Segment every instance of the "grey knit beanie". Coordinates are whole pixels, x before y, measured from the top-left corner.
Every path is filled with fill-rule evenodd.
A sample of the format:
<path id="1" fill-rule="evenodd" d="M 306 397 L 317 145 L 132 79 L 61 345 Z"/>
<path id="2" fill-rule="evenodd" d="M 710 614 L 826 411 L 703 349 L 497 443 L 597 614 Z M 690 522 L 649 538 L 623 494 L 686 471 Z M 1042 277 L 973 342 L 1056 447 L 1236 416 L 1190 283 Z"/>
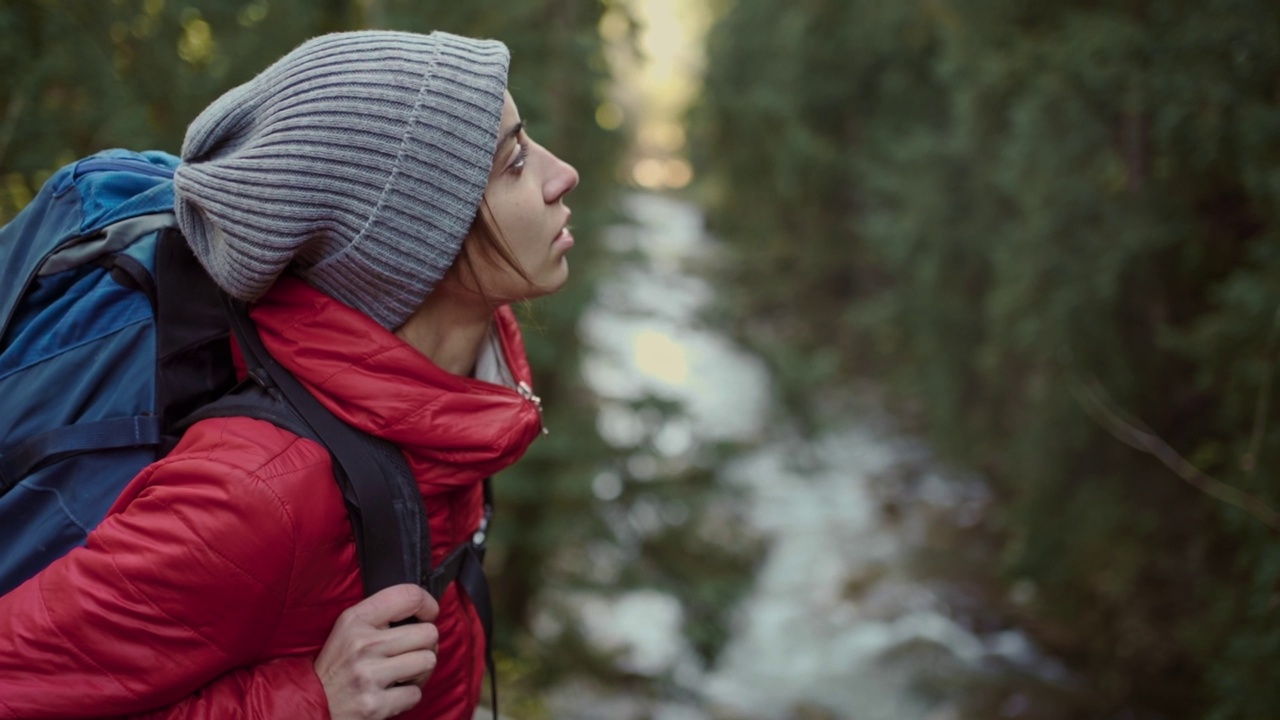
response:
<path id="1" fill-rule="evenodd" d="M 428 35 L 385 31 L 363 31 L 320 36 L 301 45 L 247 83 L 226 93 L 202 112 L 188 128 L 175 181 L 177 219 L 197 257 L 224 291 L 245 301 L 257 300 L 289 266 L 312 286 L 367 314 L 384 327 L 395 330 L 416 310 L 452 264 L 477 213 L 489 175 L 503 108 L 509 60 L 508 49 L 498 41 L 475 40 L 439 32 Z"/>

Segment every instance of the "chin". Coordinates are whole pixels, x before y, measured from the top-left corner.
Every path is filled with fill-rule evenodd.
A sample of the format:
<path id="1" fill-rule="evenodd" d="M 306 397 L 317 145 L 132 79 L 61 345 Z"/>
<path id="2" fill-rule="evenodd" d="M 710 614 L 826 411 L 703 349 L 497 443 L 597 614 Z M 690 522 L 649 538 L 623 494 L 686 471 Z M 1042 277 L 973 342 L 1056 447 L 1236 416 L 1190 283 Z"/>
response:
<path id="1" fill-rule="evenodd" d="M 563 288 L 568 282 L 570 275 L 569 267 L 567 259 L 561 258 L 554 268 L 543 277 L 538 279 L 539 294 L 545 295 L 557 292 Z"/>
<path id="2" fill-rule="evenodd" d="M 551 288 L 550 292 L 557 292 L 563 288 L 568 282 L 570 277 L 569 267 L 567 261 L 563 261 L 560 266 L 559 270 L 556 274 L 555 280 L 547 285 Z"/>
<path id="3" fill-rule="evenodd" d="M 569 277 L 567 267 L 561 272 L 557 273 L 554 277 L 539 280 L 538 284 L 527 288 L 521 293 L 513 293 L 508 302 L 528 301 L 554 294 L 559 291 L 567 284 Z"/>

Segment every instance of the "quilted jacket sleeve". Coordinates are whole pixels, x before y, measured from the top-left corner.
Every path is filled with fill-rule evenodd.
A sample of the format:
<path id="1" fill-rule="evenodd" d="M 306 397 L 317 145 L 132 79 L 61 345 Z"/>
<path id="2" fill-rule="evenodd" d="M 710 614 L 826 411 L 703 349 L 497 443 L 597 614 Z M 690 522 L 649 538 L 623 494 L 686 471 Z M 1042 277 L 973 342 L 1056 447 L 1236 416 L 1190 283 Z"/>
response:
<path id="1" fill-rule="evenodd" d="M 313 657 L 296 656 L 277 659 L 248 668 L 234 670 L 195 694 L 163 710 L 132 716 L 132 720 L 222 720 L 228 717 L 263 719 L 280 718 L 302 718 L 329 719 L 328 707 L 320 682 L 313 669 Z"/>
<path id="2" fill-rule="evenodd" d="M 259 662 L 285 607 L 298 548 L 290 510 L 265 476 L 290 463 L 275 462 L 299 444 L 295 442 L 254 463 L 222 453 L 182 453 L 148 467 L 135 479 L 88 541 L 0 600 L 0 718 L 127 716 L 169 708 L 152 717 L 280 717 L 281 706 L 292 707 L 289 717 L 299 717 L 297 709 L 325 706 L 323 691 L 307 659 L 290 658 L 264 663 Z"/>

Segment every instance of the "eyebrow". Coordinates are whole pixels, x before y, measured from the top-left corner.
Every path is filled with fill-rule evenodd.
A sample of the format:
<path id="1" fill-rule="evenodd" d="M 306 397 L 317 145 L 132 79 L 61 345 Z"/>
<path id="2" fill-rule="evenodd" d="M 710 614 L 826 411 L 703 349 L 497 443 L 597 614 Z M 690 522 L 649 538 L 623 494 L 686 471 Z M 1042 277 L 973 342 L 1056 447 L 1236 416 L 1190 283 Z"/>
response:
<path id="1" fill-rule="evenodd" d="M 524 126 L 524 122 L 520 121 L 507 130 L 499 137 L 494 156 L 496 161 L 498 156 L 506 145 L 521 132 Z"/>

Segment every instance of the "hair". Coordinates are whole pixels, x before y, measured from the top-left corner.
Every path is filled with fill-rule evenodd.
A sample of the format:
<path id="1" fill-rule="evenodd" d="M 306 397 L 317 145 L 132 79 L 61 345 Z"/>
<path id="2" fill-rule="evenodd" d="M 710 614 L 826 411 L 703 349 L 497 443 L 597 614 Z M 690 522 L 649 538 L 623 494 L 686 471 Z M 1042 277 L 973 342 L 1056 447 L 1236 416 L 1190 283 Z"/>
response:
<path id="1" fill-rule="evenodd" d="M 471 246 L 491 261 L 505 265 L 514 271 L 526 282 L 532 286 L 537 286 L 511 250 L 500 228 L 492 219 L 492 212 L 488 204 L 487 198 L 483 198 L 454 266 L 460 272 L 464 272 L 475 285 L 470 289 L 480 294 L 486 303 L 493 304 L 485 289 L 479 282 L 469 254 Z"/>

